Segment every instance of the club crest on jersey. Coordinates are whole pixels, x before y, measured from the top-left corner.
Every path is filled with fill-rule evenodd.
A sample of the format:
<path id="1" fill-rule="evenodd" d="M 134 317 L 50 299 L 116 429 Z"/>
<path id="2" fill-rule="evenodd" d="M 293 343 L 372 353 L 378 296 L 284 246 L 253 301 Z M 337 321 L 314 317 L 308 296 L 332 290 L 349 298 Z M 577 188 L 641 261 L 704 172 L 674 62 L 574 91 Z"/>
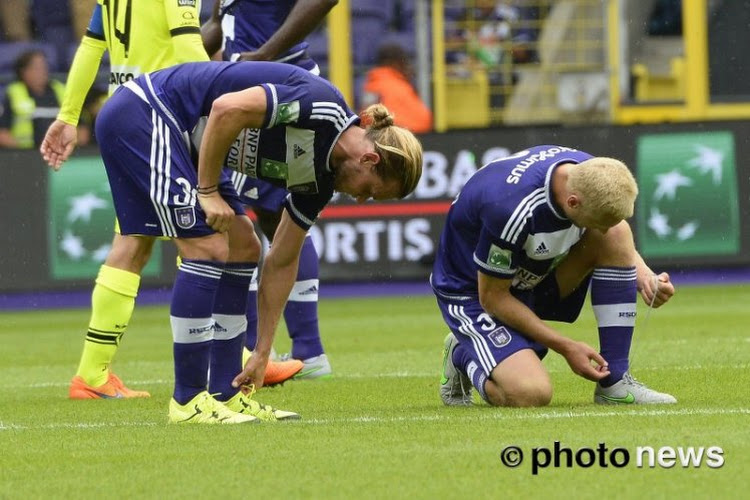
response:
<path id="1" fill-rule="evenodd" d="M 492 343 L 496 348 L 501 348 L 509 344 L 512 339 L 510 332 L 503 326 L 502 326 L 488 334 L 488 337 Z"/>
<path id="2" fill-rule="evenodd" d="M 511 250 L 502 249 L 493 244 L 490 248 L 487 263 L 490 269 L 498 271 L 508 271 L 511 267 L 512 254 Z"/>
<path id="3" fill-rule="evenodd" d="M 196 5 L 196 0 L 177 0 L 177 2 L 178 6 L 183 7 L 195 7 Z"/>
<path id="4" fill-rule="evenodd" d="M 183 229 L 189 229 L 195 226 L 196 221 L 195 210 L 194 206 L 187 206 L 174 209 L 174 213 L 176 222 L 178 226 Z"/>

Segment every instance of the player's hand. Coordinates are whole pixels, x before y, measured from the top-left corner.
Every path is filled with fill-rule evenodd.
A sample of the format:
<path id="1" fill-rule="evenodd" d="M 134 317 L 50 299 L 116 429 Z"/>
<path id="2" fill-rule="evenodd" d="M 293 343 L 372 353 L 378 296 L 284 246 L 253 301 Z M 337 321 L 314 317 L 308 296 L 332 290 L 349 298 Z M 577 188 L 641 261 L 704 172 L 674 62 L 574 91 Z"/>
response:
<path id="1" fill-rule="evenodd" d="M 62 165 L 71 155 L 77 143 L 77 128 L 60 120 L 55 120 L 48 129 L 40 147 L 40 152 L 44 160 L 56 171 L 60 169 Z"/>
<path id="2" fill-rule="evenodd" d="M 606 360 L 595 350 L 591 347 L 584 343 L 571 340 L 559 353 L 563 355 L 573 372 L 582 377 L 592 381 L 597 381 L 602 379 L 610 374 Z"/>
<path id="3" fill-rule="evenodd" d="M 254 386 L 256 390 L 262 387 L 266 369 L 268 362 L 268 356 L 265 357 L 254 352 L 247 361 L 242 372 L 235 377 L 232 382 L 232 387 L 239 388 L 246 386 Z"/>
<path id="4" fill-rule="evenodd" d="M 651 305 L 653 302 L 653 307 L 657 308 L 669 301 L 675 292 L 674 286 L 670 279 L 668 273 L 664 272 L 658 275 L 651 275 L 643 279 L 639 287 L 641 295 L 646 304 Z"/>
<path id="5" fill-rule="evenodd" d="M 234 218 L 235 214 L 231 207 L 227 204 L 218 191 L 208 194 L 198 194 L 198 201 L 206 216 L 206 222 L 211 228 L 220 233 L 227 232 Z"/>

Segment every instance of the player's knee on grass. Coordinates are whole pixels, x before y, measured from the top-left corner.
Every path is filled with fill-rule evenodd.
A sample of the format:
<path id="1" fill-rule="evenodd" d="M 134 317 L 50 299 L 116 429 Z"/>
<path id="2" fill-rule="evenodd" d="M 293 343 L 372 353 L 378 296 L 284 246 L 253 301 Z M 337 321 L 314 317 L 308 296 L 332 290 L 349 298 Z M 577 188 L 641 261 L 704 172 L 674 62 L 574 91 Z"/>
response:
<path id="1" fill-rule="evenodd" d="M 504 360 L 494 369 L 485 387 L 489 403 L 495 406 L 522 407 L 536 407 L 548 405 L 552 398 L 553 389 L 549 375 L 534 351 L 530 349 L 524 349 L 515 353 Z"/>
<path id="2" fill-rule="evenodd" d="M 488 402 L 494 406 L 511 407 L 539 407 L 548 405 L 551 401 L 553 392 L 552 386 L 548 378 L 541 380 L 523 380 L 505 381 L 501 384 L 491 381 L 487 383 L 486 391 L 488 398 Z"/>

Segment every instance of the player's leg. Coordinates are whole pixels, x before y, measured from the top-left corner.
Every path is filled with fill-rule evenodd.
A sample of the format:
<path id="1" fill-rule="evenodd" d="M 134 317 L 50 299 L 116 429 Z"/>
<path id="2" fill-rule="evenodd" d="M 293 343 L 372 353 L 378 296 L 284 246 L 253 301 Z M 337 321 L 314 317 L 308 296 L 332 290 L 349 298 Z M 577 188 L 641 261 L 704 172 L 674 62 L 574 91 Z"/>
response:
<path id="1" fill-rule="evenodd" d="M 229 249 L 228 260 L 220 281 L 213 312 L 215 329 L 210 368 L 209 393 L 218 394 L 217 399 L 225 401 L 237 392 L 231 385 L 232 379 L 242 370 L 242 351 L 244 346 L 247 323 L 245 315 L 248 291 L 260 254 L 260 243 L 254 231 L 252 223 L 245 214 L 236 216 L 229 230 Z"/>
<path id="2" fill-rule="evenodd" d="M 629 225 L 624 221 L 603 233 L 597 230 L 588 230 L 558 267 L 555 274 L 559 288 L 560 295 L 563 299 L 576 294 L 576 290 L 588 285 L 590 275 L 591 300 L 597 322 L 601 354 L 608 363 L 610 375 L 597 384 L 596 402 L 605 403 L 672 403 L 677 401 L 671 396 L 653 391 L 634 381 L 629 373 L 629 360 L 636 316 L 637 283 L 636 276 L 636 252 L 632 232 Z"/>
<path id="3" fill-rule="evenodd" d="M 214 329 L 213 311 L 217 293 L 228 253 L 227 239 L 225 235 L 215 233 L 204 237 L 176 239 L 180 260 L 173 288 L 170 313 L 174 344 L 173 348 L 175 367 L 175 384 L 173 399 L 180 405 L 184 405 L 208 387 L 208 373 Z"/>
<path id="4" fill-rule="evenodd" d="M 284 311 L 284 317 L 292 344 L 291 358 L 301 360 L 305 363 L 304 369 L 294 377 L 300 379 L 311 379 L 330 376 L 332 372 L 327 356 L 324 351 L 320 335 L 318 315 L 319 283 L 319 257 L 311 238 L 308 234 L 303 244 L 301 251 L 297 277 Z"/>
<path id="5" fill-rule="evenodd" d="M 444 357 L 444 367 L 443 386 L 450 384 L 450 370 L 455 370 L 470 381 L 484 400 L 495 406 L 542 406 L 548 404 L 553 393 L 549 377 L 540 360 L 547 352 L 544 347 L 531 341 L 516 331 L 504 325 L 484 311 L 478 301 L 452 303 L 439 298 L 438 303 L 444 318 L 458 342 L 452 353 Z M 466 404 L 464 399 L 456 397 L 449 397 L 448 390 L 441 388 L 441 397 L 446 405 Z"/>
<path id="6" fill-rule="evenodd" d="M 122 337 L 131 319 L 140 282 L 140 273 L 150 257 L 154 241 L 154 237 L 121 235 L 116 233 L 113 240 L 111 249 L 98 274 L 92 294 L 90 319 L 82 353 L 76 375 L 72 381 L 69 393 L 70 398 L 81 399 L 114 397 L 148 397 L 148 393 L 144 391 L 133 391 L 124 386 L 119 379 L 110 372 L 110 365 L 118 348 Z"/>
<path id="7" fill-rule="evenodd" d="M 174 393 L 169 405 L 169 421 L 175 423 L 243 423 L 258 422 L 256 418 L 239 414 L 230 410 L 211 395 L 206 389 L 208 385 L 208 371 L 211 358 L 215 326 L 213 315 L 215 302 L 228 255 L 227 235 L 214 233 L 204 236 L 175 239 L 180 256 L 180 260 L 173 288 L 170 309 L 170 321 L 172 329 L 175 378 Z"/>
<path id="8" fill-rule="evenodd" d="M 175 389 L 169 407 L 169 417 L 171 422 L 214 423 L 237 423 L 252 422 L 256 419 L 233 412 L 211 397 L 207 391 L 207 374 L 213 330 L 212 313 L 215 295 L 228 253 L 227 236 L 215 233 L 205 222 L 205 216 L 196 201 L 192 186 L 197 185 L 197 173 L 179 132 L 171 129 L 163 119 L 134 93 L 124 90 L 108 101 L 97 119 L 96 128 L 122 234 L 127 235 L 142 234 L 175 238 L 181 259 L 174 285 L 170 309 L 175 369 Z M 128 116 L 128 120 L 122 121 L 121 116 Z"/>
<path id="9" fill-rule="evenodd" d="M 245 215 L 241 203 L 237 200 L 237 205 L 243 213 L 235 217 L 229 232 L 229 250 L 228 259 L 219 283 L 213 310 L 214 328 L 214 337 L 211 350 L 209 392 L 233 411 L 253 416 L 263 420 L 282 420 L 299 418 L 299 414 L 275 409 L 252 400 L 252 393 L 244 394 L 232 387 L 231 382 L 242 369 L 242 357 L 245 340 L 246 321 L 245 310 L 250 283 L 260 255 L 261 247 L 250 219 Z"/>

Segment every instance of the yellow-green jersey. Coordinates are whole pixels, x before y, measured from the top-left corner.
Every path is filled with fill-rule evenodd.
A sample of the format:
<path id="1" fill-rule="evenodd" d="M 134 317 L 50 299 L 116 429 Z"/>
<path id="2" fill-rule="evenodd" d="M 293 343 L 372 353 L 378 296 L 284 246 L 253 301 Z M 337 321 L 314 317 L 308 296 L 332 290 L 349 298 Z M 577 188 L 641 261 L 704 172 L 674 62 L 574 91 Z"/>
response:
<path id="1" fill-rule="evenodd" d="M 109 52 L 110 65 L 109 88 L 110 95 L 121 84 L 142 74 L 185 62 L 209 60 L 201 41 L 199 14 L 201 0 L 97 0 L 87 31 L 81 42 L 71 67 L 65 96 L 57 119 L 73 125 L 77 124 L 85 97 L 95 79 L 104 49 Z"/>

